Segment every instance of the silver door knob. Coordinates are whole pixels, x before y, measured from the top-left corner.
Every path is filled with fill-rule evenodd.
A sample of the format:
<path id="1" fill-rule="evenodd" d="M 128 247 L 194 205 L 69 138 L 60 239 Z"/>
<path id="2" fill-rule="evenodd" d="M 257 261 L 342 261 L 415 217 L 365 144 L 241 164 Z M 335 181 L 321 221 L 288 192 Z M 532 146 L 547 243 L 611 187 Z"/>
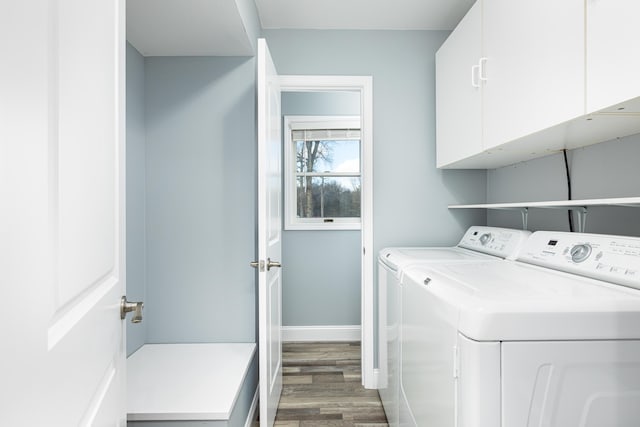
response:
<path id="1" fill-rule="evenodd" d="M 281 268 L 281 264 L 280 262 L 272 261 L 271 260 L 269 257 L 267 260 L 267 271 L 268 271 L 273 267 Z"/>
<path id="2" fill-rule="evenodd" d="M 141 323 L 142 319 L 143 302 L 130 302 L 126 300 L 126 296 L 123 296 L 121 299 L 120 311 L 121 319 L 125 319 L 127 312 L 134 312 L 132 319 L 132 323 Z"/>

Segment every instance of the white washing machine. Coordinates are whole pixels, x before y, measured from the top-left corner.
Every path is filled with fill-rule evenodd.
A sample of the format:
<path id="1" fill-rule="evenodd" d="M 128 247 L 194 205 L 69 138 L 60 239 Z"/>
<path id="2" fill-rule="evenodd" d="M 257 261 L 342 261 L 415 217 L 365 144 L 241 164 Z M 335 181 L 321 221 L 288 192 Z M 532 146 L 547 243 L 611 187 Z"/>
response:
<path id="1" fill-rule="evenodd" d="M 455 247 L 421 247 L 387 248 L 380 251 L 378 261 L 379 341 L 379 391 L 390 426 L 410 425 L 412 417 L 407 407 L 400 388 L 400 338 L 401 300 L 401 277 L 406 266 L 423 263 L 497 261 L 507 258 L 514 258 L 521 247 L 531 233 L 527 231 L 481 226 L 471 226 Z"/>
<path id="2" fill-rule="evenodd" d="M 640 423 L 640 238 L 557 232 L 536 232 L 528 239 L 517 260 L 497 263 L 455 263 L 407 267 L 402 286 L 401 383 L 416 426 L 461 427 L 519 427 L 530 426 L 561 427 L 638 427 Z"/>

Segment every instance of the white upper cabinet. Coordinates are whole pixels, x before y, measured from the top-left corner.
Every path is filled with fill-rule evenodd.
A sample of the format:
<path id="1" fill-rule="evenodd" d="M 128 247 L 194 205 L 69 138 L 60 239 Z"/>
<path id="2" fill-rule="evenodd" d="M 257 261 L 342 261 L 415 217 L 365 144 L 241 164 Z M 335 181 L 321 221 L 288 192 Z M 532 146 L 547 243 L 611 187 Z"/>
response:
<path id="1" fill-rule="evenodd" d="M 485 81 L 483 81 L 483 149 L 486 150 L 575 118 L 584 114 L 584 0 L 539 0 L 535 1 L 515 0 L 484 0 L 482 31 Z"/>
<path id="2" fill-rule="evenodd" d="M 495 168 L 551 154 L 563 149 L 572 149 L 634 134 L 640 133 L 640 49 L 637 45 L 637 20 L 640 15 L 640 0 L 479 0 L 445 42 L 436 55 L 436 84 L 437 166 L 441 168 Z"/>
<path id="3" fill-rule="evenodd" d="M 598 111 L 640 96 L 640 47 L 638 43 L 640 35 L 638 31 L 638 19 L 640 15 L 640 0 L 587 0 L 586 62 L 587 90 L 587 112 Z M 623 108 L 628 112 L 628 105 L 622 105 L 614 109 Z M 640 111 L 636 108 L 631 108 L 632 111 Z"/>
<path id="4" fill-rule="evenodd" d="M 506 143 L 531 135 L 542 129 L 548 128 L 584 115 L 585 111 L 584 78 L 584 0 L 539 0 L 535 2 L 522 0 L 478 0 L 436 54 L 436 101 L 437 167 L 489 167 L 510 162 L 514 158 L 534 155 L 528 147 L 503 147 Z M 539 152 L 545 143 L 543 139 L 533 141 L 534 151 Z M 480 154 L 484 155 L 480 161 L 465 161 Z"/>
<path id="5" fill-rule="evenodd" d="M 437 163 L 438 167 L 472 155 L 482 150 L 482 125 L 481 114 L 482 103 L 478 60 L 481 55 L 481 2 L 479 1 L 470 10 L 436 54 L 436 93 L 437 141 L 447 141 L 437 144 Z"/>

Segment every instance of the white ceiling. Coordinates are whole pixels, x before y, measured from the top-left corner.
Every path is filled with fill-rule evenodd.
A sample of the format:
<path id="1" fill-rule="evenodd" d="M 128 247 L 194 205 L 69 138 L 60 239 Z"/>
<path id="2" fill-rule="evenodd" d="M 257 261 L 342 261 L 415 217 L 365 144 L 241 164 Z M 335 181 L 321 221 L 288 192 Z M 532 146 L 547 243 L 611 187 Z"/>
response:
<path id="1" fill-rule="evenodd" d="M 266 29 L 341 29 L 402 30 L 446 30 L 453 29 L 476 0 L 127 0 L 127 40 L 145 56 L 253 56 L 252 44 L 243 17 L 251 6 L 251 2 L 255 1 L 262 27 Z"/>
<path id="2" fill-rule="evenodd" d="M 476 0 L 255 0 L 263 28 L 268 29 L 356 29 L 409 30 L 452 30 Z"/>
<path id="3" fill-rule="evenodd" d="M 253 56 L 253 50 L 238 8 L 235 0 L 127 0 L 127 39 L 143 56 Z"/>

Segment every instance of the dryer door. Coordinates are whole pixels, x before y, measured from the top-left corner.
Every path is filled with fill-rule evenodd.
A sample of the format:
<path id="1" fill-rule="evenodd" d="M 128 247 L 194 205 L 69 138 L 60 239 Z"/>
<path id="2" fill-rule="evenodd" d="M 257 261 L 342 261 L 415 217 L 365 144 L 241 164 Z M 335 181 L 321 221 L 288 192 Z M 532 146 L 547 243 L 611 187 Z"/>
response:
<path id="1" fill-rule="evenodd" d="M 416 426 L 427 426 L 454 427 L 455 399 L 454 359 L 456 352 L 458 308 L 442 301 L 430 288 L 446 286 L 441 279 L 427 277 L 427 273 L 417 274 L 406 274 L 403 279 L 402 292 L 401 361 L 401 396 L 406 399 L 406 403 L 415 420 Z"/>

